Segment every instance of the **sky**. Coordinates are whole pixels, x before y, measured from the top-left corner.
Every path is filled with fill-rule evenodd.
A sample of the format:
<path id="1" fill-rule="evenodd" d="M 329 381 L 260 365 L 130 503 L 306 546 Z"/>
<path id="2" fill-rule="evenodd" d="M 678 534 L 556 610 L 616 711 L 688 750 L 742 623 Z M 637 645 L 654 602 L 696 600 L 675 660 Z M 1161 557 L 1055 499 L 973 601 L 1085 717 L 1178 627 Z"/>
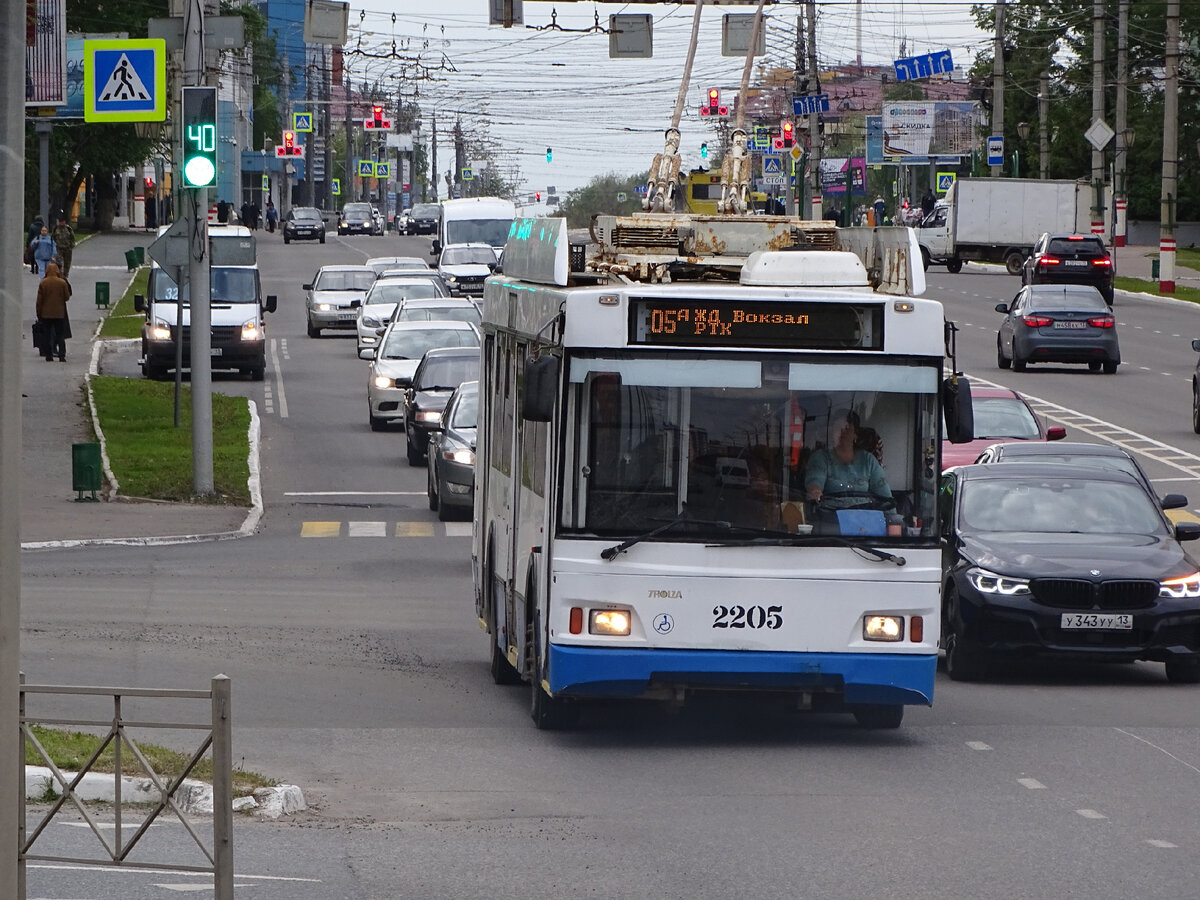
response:
<path id="1" fill-rule="evenodd" d="M 346 66 L 352 78 L 383 82 L 423 108 L 423 139 L 428 142 L 430 117 L 437 115 L 439 171 L 445 173 L 453 159 L 451 129 L 458 118 L 466 132 L 489 141 L 501 166 L 519 175 L 523 190 L 568 193 L 609 172 L 624 176 L 648 170 L 655 153 L 661 151 L 681 82 L 695 11 L 691 5 L 524 0 L 524 27 L 488 27 L 488 0 L 352 0 Z M 818 0 L 817 51 L 821 66 L 855 61 L 857 11 L 861 10 L 863 63 L 888 65 L 899 56 L 951 49 L 956 67 L 969 67 L 979 50 L 990 48 L 990 37 L 974 28 L 969 2 L 958 0 L 864 0 Z M 697 111 L 708 87 L 722 89 L 722 103 L 731 103 L 740 86 L 744 59 L 721 56 L 721 27 L 724 13 L 753 13 L 755 6 L 704 3 L 698 46 L 681 126 L 681 155 L 685 170 L 701 164 L 700 144 L 713 141 L 713 127 Z M 619 12 L 653 15 L 653 59 L 609 59 L 609 35 L 587 29 Z M 767 4 L 766 59 L 772 67 L 792 67 L 798 6 L 794 0 Z"/>

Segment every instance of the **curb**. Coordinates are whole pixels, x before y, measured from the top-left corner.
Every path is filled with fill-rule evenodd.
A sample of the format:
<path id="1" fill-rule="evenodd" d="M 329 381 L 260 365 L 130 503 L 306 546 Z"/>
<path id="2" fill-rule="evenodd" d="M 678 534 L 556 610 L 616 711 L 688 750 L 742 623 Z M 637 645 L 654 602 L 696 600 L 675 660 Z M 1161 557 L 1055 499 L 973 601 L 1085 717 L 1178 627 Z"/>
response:
<path id="1" fill-rule="evenodd" d="M 298 786 L 284 784 L 273 787 L 256 789 L 251 796 L 234 798 L 233 811 L 253 811 L 261 818 L 274 819 L 308 809 L 303 793 Z M 213 786 L 201 781 L 185 780 L 173 795 L 176 804 L 184 814 L 213 814 Z M 25 766 L 25 795 L 27 800 L 42 801 L 50 794 L 56 799 L 61 796 L 60 784 L 50 767 Z M 84 775 L 74 792 L 81 800 L 113 803 L 116 795 L 116 781 L 111 774 L 89 772 Z M 159 803 L 162 795 L 151 779 L 121 776 L 122 805 L 142 805 Z M 69 783 L 77 776 L 75 772 L 60 772 Z"/>

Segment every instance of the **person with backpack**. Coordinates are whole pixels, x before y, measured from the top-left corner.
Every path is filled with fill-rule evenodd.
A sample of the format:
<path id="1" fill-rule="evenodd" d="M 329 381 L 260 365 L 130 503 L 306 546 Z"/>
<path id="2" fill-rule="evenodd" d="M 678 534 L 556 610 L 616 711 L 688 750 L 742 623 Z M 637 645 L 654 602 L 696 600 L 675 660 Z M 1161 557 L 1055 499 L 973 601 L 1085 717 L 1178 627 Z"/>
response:
<path id="1" fill-rule="evenodd" d="M 46 273 L 47 265 L 53 261 L 57 254 L 57 249 L 53 240 L 50 236 L 47 228 L 43 225 L 40 229 L 40 233 L 30 244 L 31 259 L 35 267 L 35 273 L 44 278 Z"/>

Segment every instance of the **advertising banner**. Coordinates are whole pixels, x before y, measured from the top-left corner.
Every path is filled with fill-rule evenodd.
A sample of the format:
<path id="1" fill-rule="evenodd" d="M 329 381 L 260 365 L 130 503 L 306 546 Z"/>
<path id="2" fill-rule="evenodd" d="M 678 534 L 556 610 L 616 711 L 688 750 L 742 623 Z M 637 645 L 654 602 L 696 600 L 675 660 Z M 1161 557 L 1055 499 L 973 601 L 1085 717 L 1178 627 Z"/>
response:
<path id="1" fill-rule="evenodd" d="M 850 179 L 851 197 L 865 195 L 865 173 L 866 159 L 859 157 L 850 159 L 846 158 L 821 158 L 821 193 L 827 195 L 844 196 L 848 171 Z"/>
<path id="2" fill-rule="evenodd" d="M 977 130 L 979 119 L 979 106 L 977 102 L 914 102 L 904 101 L 885 103 L 882 110 L 882 157 L 894 161 L 907 157 L 968 156 L 977 145 Z"/>

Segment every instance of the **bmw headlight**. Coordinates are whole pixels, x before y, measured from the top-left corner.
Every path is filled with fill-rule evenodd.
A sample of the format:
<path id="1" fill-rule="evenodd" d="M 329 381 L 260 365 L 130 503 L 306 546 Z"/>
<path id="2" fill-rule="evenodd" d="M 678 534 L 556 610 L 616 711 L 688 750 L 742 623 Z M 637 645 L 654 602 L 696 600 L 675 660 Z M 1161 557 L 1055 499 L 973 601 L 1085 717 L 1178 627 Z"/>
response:
<path id="1" fill-rule="evenodd" d="M 1200 572 L 1194 572 L 1188 575 L 1165 580 L 1160 583 L 1160 597 L 1175 599 L 1195 598 L 1200 597 Z"/>
<path id="2" fill-rule="evenodd" d="M 160 319 L 156 319 L 151 330 L 151 338 L 155 340 L 169 340 L 171 336 L 171 332 L 169 324 L 164 320 Z"/>
<path id="3" fill-rule="evenodd" d="M 392 387 L 394 383 L 393 379 L 389 377 L 380 375 L 375 375 L 373 378 L 373 383 L 376 388 L 385 389 Z"/>
<path id="4" fill-rule="evenodd" d="M 998 594 L 1007 596 L 1018 595 L 1026 595 L 1030 593 L 1029 580 L 1000 575 L 978 567 L 973 567 L 966 572 L 968 581 L 978 592 L 986 594 Z"/>

